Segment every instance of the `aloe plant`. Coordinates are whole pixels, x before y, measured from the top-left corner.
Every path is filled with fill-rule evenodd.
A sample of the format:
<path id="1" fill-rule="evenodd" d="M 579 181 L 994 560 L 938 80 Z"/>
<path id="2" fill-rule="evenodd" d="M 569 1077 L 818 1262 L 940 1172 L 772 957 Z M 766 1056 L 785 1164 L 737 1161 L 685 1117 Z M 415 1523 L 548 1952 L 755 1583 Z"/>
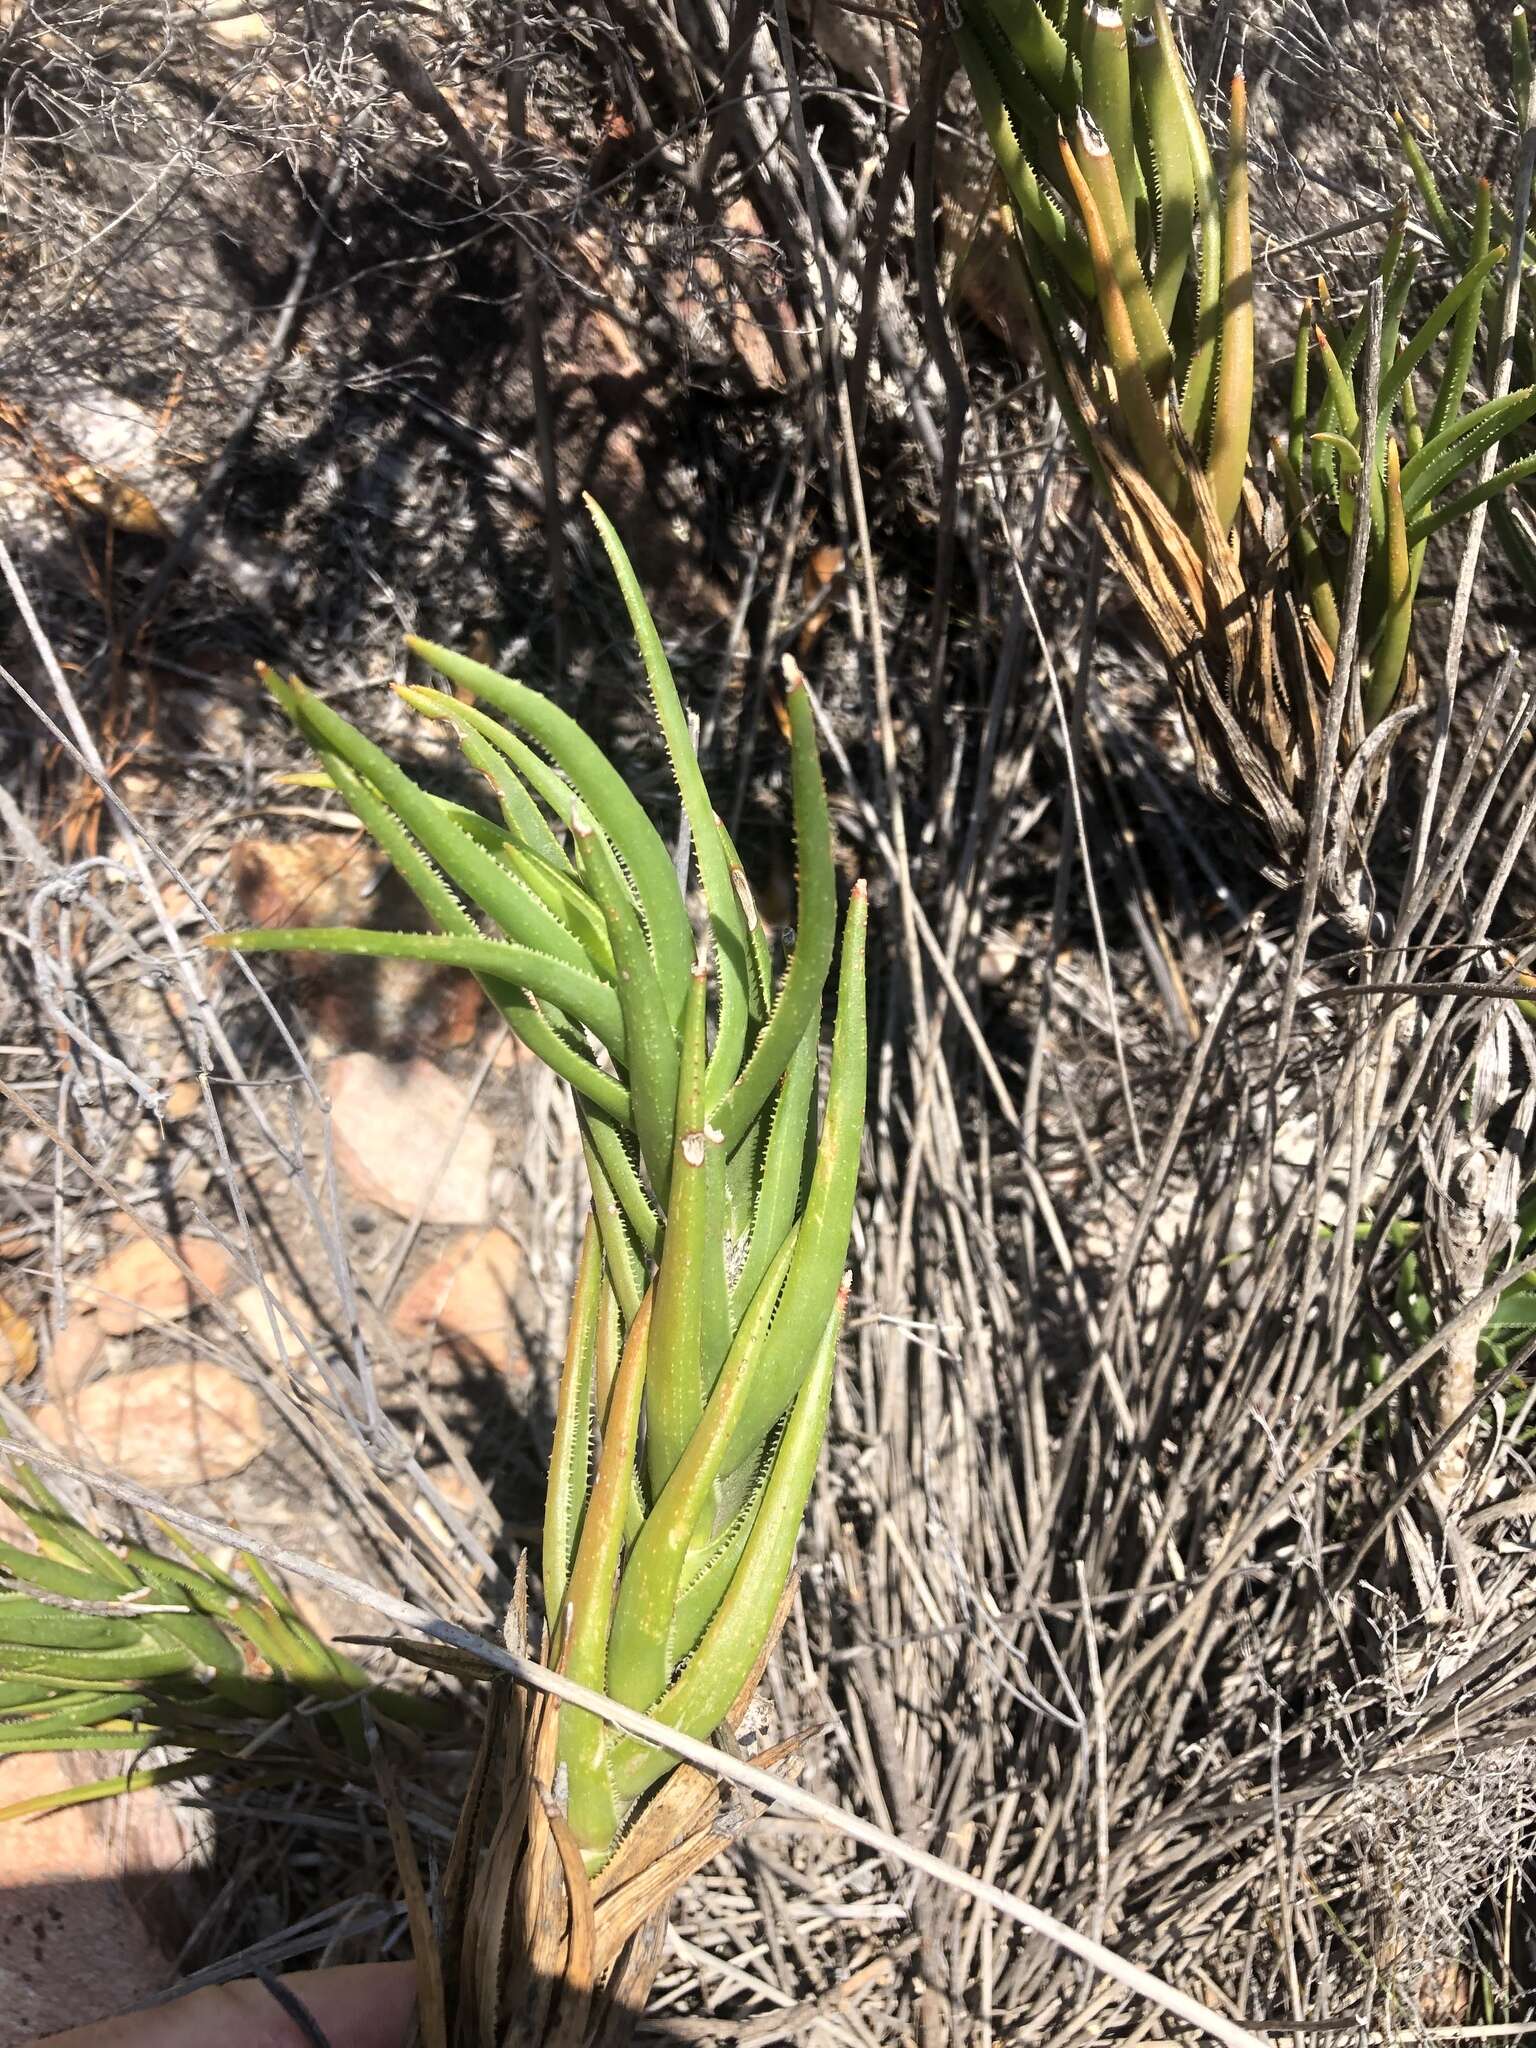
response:
<path id="1" fill-rule="evenodd" d="M 823 1438 L 836 1357 L 861 1144 L 865 1082 L 865 889 L 855 886 L 846 910 L 826 1099 L 817 1117 L 823 1001 L 836 947 L 837 889 L 828 812 L 806 687 L 793 683 L 785 700 L 799 882 L 795 943 L 781 976 L 741 861 L 711 804 L 663 647 L 617 533 L 591 505 L 629 613 L 680 800 L 708 936 L 696 947 L 688 893 L 663 836 L 597 742 L 545 695 L 439 646 L 413 639 L 411 648 L 448 687 L 401 687 L 411 708 L 446 725 L 498 804 L 495 820 L 425 791 L 369 739 L 297 681 L 265 678 L 342 798 L 379 843 L 439 927 L 429 935 L 339 929 L 247 931 L 215 941 L 246 952 L 304 950 L 437 960 L 471 969 L 511 1029 L 572 1088 L 591 1189 L 558 1399 L 542 1553 L 549 1656 L 571 1676 L 690 1735 L 709 1736 L 758 1667 L 773 1630 Z M 569 1829 L 592 1871 L 601 1868 L 636 1804 L 670 1769 L 669 1755 L 571 1709 L 560 1714 L 558 1753 Z"/>
<path id="2" fill-rule="evenodd" d="M 1515 224 L 1492 196 L 1486 179 L 1478 179 L 1466 218 L 1447 202 L 1410 122 L 1398 111 L 1393 118 L 1397 137 L 1429 225 L 1452 269 L 1463 277 L 1477 267 L 1480 249 L 1486 248 L 1490 233 L 1507 245 Z M 1486 500 L 1509 562 L 1529 590 L 1536 590 L 1536 532 L 1532 523 L 1536 502 L 1530 490 L 1521 489 L 1536 473 L 1536 433 L 1527 414 L 1502 431 L 1515 454 L 1486 484 L 1467 494 L 1466 510 Z M 1464 314 L 1467 365 L 1481 352 L 1485 375 L 1492 372 L 1490 338 L 1498 334 L 1502 282 L 1490 274 L 1481 279 L 1476 302 Z M 1528 21 L 1524 7 L 1515 7 L 1510 16 L 1511 73 L 1516 116 L 1523 120 L 1533 70 Z M 1527 384 L 1536 383 L 1536 325 L 1527 302 L 1519 306 L 1511 342 L 1515 377 Z M 1526 228 L 1522 258 L 1527 269 L 1536 261 L 1536 231 Z"/>
<path id="3" fill-rule="evenodd" d="M 1102 479 L 1114 453 L 1124 456 L 1204 565 L 1231 546 L 1249 473 L 1254 376 L 1246 89 L 1241 71 L 1232 76 L 1222 177 L 1161 0 L 999 0 L 962 0 L 957 42 L 1011 200 L 1043 358 L 1076 433 Z M 1491 202 L 1485 186 L 1470 233 L 1458 233 L 1405 129 L 1416 174 L 1461 275 L 1417 329 L 1402 333 L 1415 265 L 1398 219 L 1380 262 L 1384 309 L 1373 447 L 1362 446 L 1366 316 L 1338 323 L 1324 283 L 1298 320 L 1288 431 L 1272 448 L 1286 498 L 1297 595 L 1324 644 L 1316 650 L 1326 675 L 1339 642 L 1345 564 L 1359 500 L 1369 515 L 1366 582 L 1358 635 L 1367 730 L 1404 698 L 1423 551 L 1430 537 L 1536 470 L 1531 457 L 1505 466 L 1489 482 L 1464 483 L 1486 449 L 1536 414 L 1536 386 L 1466 407 L 1479 314 L 1507 251 L 1491 245 Z M 1125 496 L 1111 488 L 1124 524 Z"/>
<path id="4" fill-rule="evenodd" d="M 35 1548 L 0 1541 L 0 1758 L 33 1752 L 139 1752 L 162 1745 L 178 1753 L 168 1762 L 97 1779 L 0 1809 L 0 1822 L 108 1797 L 170 1779 L 234 1768 L 259 1734 L 260 1770 L 312 1780 L 320 1770 L 366 1774 L 365 1730 L 359 1702 L 365 1695 L 383 1720 L 425 1731 L 450 1725 L 442 1702 L 377 1686 L 360 1665 L 317 1636 L 255 1559 L 245 1560 L 250 1586 L 168 1532 L 180 1554 L 166 1556 L 133 1543 L 108 1543 L 82 1525 L 25 1465 L 18 1467 L 23 1496 L 0 1488 L 0 1501 L 30 1531 Z M 298 1707 L 313 1734 L 302 1746 L 266 1738 Z"/>
<path id="5" fill-rule="evenodd" d="M 1253 298 L 1250 248 L 1245 83 L 1240 72 L 1233 78 L 1223 177 L 1210 144 L 1162 0 L 1133 0 L 1128 12 L 1098 0 L 962 0 L 956 39 L 1012 205 L 1043 358 L 1082 446 L 1095 455 L 1081 397 L 1087 393 L 1197 548 L 1205 544 L 1188 471 L 1202 473 L 1222 535 L 1236 520 L 1247 460 L 1253 400 Z"/>
<path id="6" fill-rule="evenodd" d="M 1332 317 L 1326 285 L 1319 279 L 1320 319 L 1305 305 L 1298 320 L 1288 436 L 1272 444 L 1291 513 L 1294 554 L 1310 610 L 1332 647 L 1338 646 L 1344 558 L 1362 500 L 1370 531 L 1360 637 L 1366 725 L 1377 724 L 1397 699 L 1410 647 L 1414 603 L 1427 541 L 1536 468 L 1529 460 L 1506 465 L 1488 479 L 1457 489 L 1490 447 L 1519 429 L 1536 411 L 1536 386 L 1466 406 L 1483 296 L 1508 253 L 1503 245 L 1490 246 L 1491 194 L 1483 182 L 1462 275 L 1409 335 L 1401 331 L 1414 271 L 1414 256 L 1404 250 L 1401 219 L 1386 246 L 1381 266 L 1383 318 L 1373 452 L 1363 447 L 1362 357 L 1367 325 L 1363 313 L 1345 331 Z"/>

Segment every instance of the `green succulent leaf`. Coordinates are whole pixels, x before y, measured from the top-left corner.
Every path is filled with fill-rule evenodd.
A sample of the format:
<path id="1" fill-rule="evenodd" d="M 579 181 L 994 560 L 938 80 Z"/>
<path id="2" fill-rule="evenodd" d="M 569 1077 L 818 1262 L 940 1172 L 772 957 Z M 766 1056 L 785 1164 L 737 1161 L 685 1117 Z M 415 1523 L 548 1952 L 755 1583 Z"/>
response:
<path id="1" fill-rule="evenodd" d="M 646 1386 L 646 1463 L 652 1499 L 660 1494 L 698 1425 L 705 1401 L 704 1314 L 705 1272 L 710 1259 L 724 1255 L 721 1243 L 710 1244 L 711 1229 L 720 1219 L 711 1215 L 707 1184 L 706 1083 L 707 974 L 701 963 L 692 977 L 683 1028 L 669 1207 L 663 1248 L 656 1278 L 652 1362 Z"/>
<path id="2" fill-rule="evenodd" d="M 1536 474 L 1536 453 L 1506 465 L 1486 481 L 1420 515 L 1409 526 L 1409 540 L 1412 545 L 1419 546 L 1435 533 L 1462 520 L 1480 505 L 1499 497 L 1513 486 Z"/>
<path id="3" fill-rule="evenodd" d="M 818 1014 L 835 944 L 836 880 L 826 795 L 815 740 L 813 716 L 806 687 L 798 676 L 789 686 L 785 699 L 791 734 L 791 774 L 798 871 L 797 938 L 789 968 L 770 1015 L 741 1072 L 710 1117 L 729 1151 L 735 1148 L 772 1095 L 804 1034 Z"/>
<path id="4" fill-rule="evenodd" d="M 738 1330 L 729 1355 L 683 1453 L 671 1471 L 626 1560 L 615 1607 L 610 1642 L 609 1684 L 615 1699 L 645 1709 L 661 1694 L 679 1654 L 673 1641 L 673 1620 L 690 1554 L 707 1512 L 751 1382 L 759 1366 L 793 1251 L 792 1237 L 772 1262 Z M 705 1528 L 705 1542 L 712 1540 L 713 1528 Z"/>
<path id="5" fill-rule="evenodd" d="M 867 1043 L 865 972 L 867 903 L 862 883 L 852 893 L 844 928 L 838 1007 L 821 1133 L 794 1253 L 762 1364 L 745 1389 L 724 1468 L 729 1474 L 752 1458 L 799 1388 L 836 1305 L 843 1278 L 857 1189 L 865 1103 Z"/>
<path id="6" fill-rule="evenodd" d="M 1536 411 L 1536 386 L 1487 401 L 1464 414 L 1440 436 L 1426 440 L 1421 450 L 1403 467 L 1402 482 L 1404 504 L 1410 518 L 1482 457 L 1483 453 L 1528 421 Z"/>
<path id="7" fill-rule="evenodd" d="M 694 949 L 691 926 L 669 852 L 635 796 L 602 751 L 572 718 L 536 691 L 445 648 L 413 637 L 407 645 L 449 682 L 488 703 L 542 747 L 584 803 L 620 857 L 633 882 L 646 923 L 659 976 L 680 1012 Z"/>
<path id="8" fill-rule="evenodd" d="M 621 1065 L 626 1061 L 626 1040 L 622 1008 L 617 993 L 588 970 L 524 946 L 478 936 L 454 934 L 393 932 L 344 927 L 276 927 L 210 936 L 207 943 L 214 948 L 245 953 L 324 953 L 339 956 L 402 959 L 466 968 L 491 979 L 510 982 L 572 1014 L 595 1035 Z"/>
<path id="9" fill-rule="evenodd" d="M 591 496 L 585 499 L 621 589 L 642 657 L 657 716 L 688 821 L 715 943 L 720 998 L 714 1045 L 710 1055 L 711 1099 L 716 1101 L 736 1075 L 747 1032 L 750 999 L 747 927 L 733 878 L 731 850 L 711 804 L 667 658 L 643 594 L 617 532 Z"/>
<path id="10" fill-rule="evenodd" d="M 735 1572 L 698 1645 L 681 1673 L 651 1710 L 661 1723 L 697 1737 L 707 1736 L 719 1724 L 751 1674 L 762 1651 L 787 1581 L 796 1540 L 810 1493 L 825 1427 L 835 1369 L 840 1313 L 830 1320 L 811 1368 L 793 1404 L 775 1452 L 772 1470 Z M 609 1777 L 620 1798 L 636 1798 L 671 1767 L 668 1755 L 627 1735 L 614 1742 L 608 1762 Z"/>
<path id="11" fill-rule="evenodd" d="M 575 848 L 581 877 L 605 921 L 607 941 L 616 965 L 616 992 L 623 1023 L 636 1133 L 644 1163 L 660 1204 L 666 1206 L 670 1181 L 680 1049 L 671 1006 L 661 986 L 637 908 L 618 861 L 603 835 L 578 810 L 573 819 Z"/>
<path id="12" fill-rule="evenodd" d="M 543 1572 L 547 1612 L 556 1616 L 562 1611 L 566 1586 L 579 1537 L 591 1470 L 595 1404 L 595 1361 L 604 1279 L 601 1245 L 595 1221 L 589 1214 L 582 1244 L 563 1367 L 560 1379 L 543 1529 Z"/>

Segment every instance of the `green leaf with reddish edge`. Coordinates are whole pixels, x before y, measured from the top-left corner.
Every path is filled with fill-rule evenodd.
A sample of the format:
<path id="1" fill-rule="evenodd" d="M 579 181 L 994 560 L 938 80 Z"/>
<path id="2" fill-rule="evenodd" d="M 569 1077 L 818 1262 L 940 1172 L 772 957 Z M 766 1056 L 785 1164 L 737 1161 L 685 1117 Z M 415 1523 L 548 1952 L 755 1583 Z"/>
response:
<path id="1" fill-rule="evenodd" d="M 543 1525 L 542 1569 L 547 1613 L 558 1616 L 563 1606 L 565 1587 L 576 1550 L 591 1471 L 594 1412 L 594 1363 L 604 1277 L 601 1245 L 594 1218 L 589 1214 L 583 1237 L 558 1392 Z"/>
<path id="2" fill-rule="evenodd" d="M 818 1461 L 835 1373 L 841 1314 L 836 1312 L 829 1321 L 811 1368 L 793 1404 L 775 1452 L 772 1471 L 737 1568 L 698 1645 L 677 1679 L 650 1710 L 666 1726 L 702 1738 L 716 1729 L 750 1675 L 767 1640 L 785 1586 Z M 636 1798 L 671 1767 L 671 1757 L 634 1737 L 622 1736 L 610 1746 L 607 1776 L 621 1799 Z"/>
<path id="3" fill-rule="evenodd" d="M 1409 649 L 1412 625 L 1413 589 L 1408 532 L 1401 487 L 1400 455 L 1394 436 L 1386 443 L 1386 475 L 1384 489 L 1386 533 L 1382 561 L 1385 590 L 1377 641 L 1369 656 L 1369 668 L 1364 680 L 1363 707 L 1368 730 L 1376 726 L 1392 707 Z"/>
<path id="4" fill-rule="evenodd" d="M 1246 84 L 1241 70 L 1232 79 L 1222 237 L 1221 335 L 1214 406 L 1212 410 L 1208 472 L 1218 525 L 1223 533 L 1230 533 L 1240 507 L 1251 438 L 1254 377 L 1254 291 L 1249 213 Z"/>
<path id="5" fill-rule="evenodd" d="M 866 971 L 867 899 L 863 883 L 855 885 L 845 921 L 837 1013 L 825 1108 L 815 1163 L 790 1270 L 762 1364 L 751 1380 L 724 1466 L 728 1475 L 755 1457 L 760 1444 L 793 1400 L 832 1314 L 842 1282 L 857 1191 L 867 1075 Z"/>
<path id="6" fill-rule="evenodd" d="M 1118 180 L 1125 223 L 1135 223 L 1140 181 L 1134 137 L 1127 29 L 1119 7 L 1101 0 L 1084 0 L 1081 44 L 1082 106 L 1102 136 Z"/>
<path id="7" fill-rule="evenodd" d="M 1092 194 L 1106 238 L 1111 268 L 1130 321 L 1139 363 L 1154 401 L 1165 397 L 1174 373 L 1173 353 L 1167 330 L 1155 304 L 1137 251 L 1131 219 L 1126 213 L 1116 168 L 1106 140 L 1083 113 L 1075 125 L 1074 160 Z"/>
<path id="8" fill-rule="evenodd" d="M 1060 145 L 1061 159 L 1080 213 L 1094 271 L 1096 298 L 1105 352 L 1114 375 L 1116 404 L 1126 436 L 1147 479 L 1171 511 L 1178 507 L 1184 494 L 1184 480 L 1155 403 L 1140 354 L 1133 324 L 1116 276 L 1108 232 L 1075 148 L 1064 132 Z M 1078 128 L 1079 147 L 1096 134 L 1091 128 Z"/>

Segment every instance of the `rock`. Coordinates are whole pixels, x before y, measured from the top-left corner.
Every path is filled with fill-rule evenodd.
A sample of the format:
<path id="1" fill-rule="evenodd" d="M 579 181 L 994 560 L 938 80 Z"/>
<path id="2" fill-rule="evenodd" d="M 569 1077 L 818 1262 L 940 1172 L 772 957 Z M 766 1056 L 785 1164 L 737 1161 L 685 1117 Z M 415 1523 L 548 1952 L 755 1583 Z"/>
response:
<path id="1" fill-rule="evenodd" d="M 256 1393 L 233 1373 L 209 1361 L 193 1361 L 158 1366 L 113 1377 L 82 1389 L 70 1412 L 51 1402 L 35 1412 L 33 1420 L 46 1435 L 71 1453 L 87 1452 L 101 1466 L 156 1490 L 223 1480 L 244 1469 L 266 1445 L 265 1413 Z"/>
<path id="2" fill-rule="evenodd" d="M 38 1352 L 36 1336 L 32 1326 L 4 1295 L 0 1295 L 0 1386 L 12 1384 L 27 1376 L 36 1364 Z"/>
<path id="3" fill-rule="evenodd" d="M 65 1324 L 51 1350 L 47 1366 L 47 1379 L 51 1395 L 56 1400 L 71 1402 L 85 1385 L 106 1350 L 107 1339 L 99 1318 L 93 1312 L 74 1313 Z"/>
<path id="4" fill-rule="evenodd" d="M 402 1065 L 390 1064 L 367 1053 L 353 1053 L 333 1061 L 327 1070 L 336 1161 L 353 1192 L 408 1220 L 425 1198 L 424 1222 L 481 1226 L 490 1220 L 489 1181 L 495 1138 L 490 1125 L 473 1110 L 465 1119 L 465 1092 L 429 1061 L 419 1058 Z"/>
<path id="5" fill-rule="evenodd" d="M 176 1081 L 167 1092 L 162 1111 L 162 1119 L 166 1124 L 179 1122 L 194 1114 L 203 1106 L 203 1096 L 201 1084 L 195 1079 L 190 1077 Z"/>
<path id="6" fill-rule="evenodd" d="M 229 1306 L 257 1351 L 272 1365 L 288 1364 L 306 1357 L 302 1334 L 313 1334 L 314 1322 L 304 1304 L 271 1274 L 264 1276 L 269 1299 L 264 1299 L 261 1288 L 254 1284 L 235 1294 Z"/>
<path id="7" fill-rule="evenodd" d="M 525 1368 L 525 1361 L 514 1334 L 510 1306 L 521 1265 L 521 1251 L 506 1230 L 495 1228 L 466 1234 L 423 1271 L 402 1299 L 393 1318 L 396 1328 L 409 1338 L 435 1334 L 446 1339 L 458 1358 L 506 1372 Z"/>
<path id="8" fill-rule="evenodd" d="M 231 51 L 243 51 L 271 40 L 274 32 L 267 18 L 258 12 L 253 11 L 238 16 L 213 20 L 208 23 L 206 32 L 211 40 Z"/>
<path id="9" fill-rule="evenodd" d="M 191 1287 L 172 1257 L 159 1244 L 145 1238 L 138 1238 L 111 1255 L 78 1290 L 84 1305 L 96 1307 L 103 1333 L 112 1336 L 126 1335 L 162 1321 L 179 1319 L 203 1296 Z M 234 1267 L 229 1255 L 211 1240 L 183 1237 L 175 1241 L 178 1254 L 209 1293 L 218 1295 L 228 1283 Z"/>
<path id="10" fill-rule="evenodd" d="M 146 1920 L 146 1910 L 176 1941 L 186 1910 L 188 1831 L 171 1800 L 156 1789 L 122 1800 L 75 1806 L 3 1828 L 5 1880 L 0 1899 L 0 2048 L 12 2048 L 119 2012 L 162 1993 L 175 1979 L 174 1947 L 157 1940 Z M 73 1793 L 82 1775 L 77 1762 L 43 1753 L 0 1761 L 0 1806 Z M 124 1767 L 122 1758 L 89 1759 L 88 1775 L 113 1775 Z"/>

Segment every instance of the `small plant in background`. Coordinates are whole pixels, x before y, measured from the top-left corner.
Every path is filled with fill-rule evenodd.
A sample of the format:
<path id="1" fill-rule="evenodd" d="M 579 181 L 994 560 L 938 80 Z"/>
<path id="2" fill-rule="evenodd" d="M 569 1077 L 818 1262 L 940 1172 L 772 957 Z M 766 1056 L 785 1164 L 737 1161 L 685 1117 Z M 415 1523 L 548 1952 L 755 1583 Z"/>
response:
<path id="1" fill-rule="evenodd" d="M 173 1758 L 0 1809 L 0 1821 L 16 1820 L 176 1779 L 230 1771 L 249 1754 L 263 1777 L 366 1779 L 370 1774 L 362 1699 L 383 1722 L 420 1732 L 448 1731 L 458 1718 L 446 1703 L 379 1686 L 357 1663 L 317 1636 L 255 1559 L 243 1561 L 255 1590 L 167 1531 L 181 1554 L 163 1555 L 132 1543 L 109 1544 L 90 1531 L 23 1465 L 17 1470 L 26 1498 L 0 1488 L 0 1502 L 30 1531 L 35 1550 L 0 1540 L 0 1757 L 36 1752 L 140 1752 L 162 1746 L 177 1752 Z M 288 1717 L 302 1714 L 307 1740 L 295 1739 Z"/>
<path id="2" fill-rule="evenodd" d="M 1251 470 L 1254 334 L 1246 88 L 1241 70 L 1232 76 L 1225 149 L 1210 142 L 1162 0 L 962 0 L 957 42 L 1012 205 L 1038 347 L 1070 426 L 1115 514 L 1105 538 L 1168 658 L 1204 782 L 1248 814 L 1268 868 L 1288 880 L 1305 837 L 1326 694 L 1340 641 L 1348 555 L 1359 506 L 1366 528 L 1366 575 L 1356 634 L 1362 693 L 1343 727 L 1346 755 L 1414 696 L 1413 610 L 1427 539 L 1530 471 L 1519 463 L 1468 489 L 1463 480 L 1488 449 L 1536 413 L 1536 388 L 1466 407 L 1479 311 L 1506 251 L 1491 245 L 1488 199 L 1457 259 L 1461 279 L 1406 339 L 1402 327 L 1415 267 L 1399 221 L 1380 262 L 1383 308 L 1372 447 L 1364 447 L 1367 315 L 1341 326 L 1323 283 L 1298 323 L 1287 435 L 1273 444 L 1285 516 L 1267 515 Z M 1342 830 L 1329 872 L 1335 909 L 1353 917 L 1359 908 Z M 1278 594 L 1268 568 L 1279 549 L 1295 572 Z"/>
<path id="3" fill-rule="evenodd" d="M 1529 472 L 1520 464 L 1507 465 L 1489 480 L 1455 489 L 1486 452 L 1536 413 L 1536 387 L 1465 407 L 1483 291 L 1508 253 L 1502 245 L 1489 247 L 1490 193 L 1485 182 L 1463 276 L 1409 336 L 1400 331 L 1416 265 L 1399 223 L 1386 245 L 1380 268 L 1383 307 L 1373 452 L 1363 447 L 1366 413 L 1361 383 L 1368 321 L 1362 312 L 1346 332 L 1333 317 L 1326 282 L 1318 279 L 1320 318 L 1305 304 L 1298 319 L 1288 435 L 1271 443 L 1291 519 L 1292 554 L 1308 611 L 1333 651 L 1338 646 L 1348 548 L 1357 515 L 1369 518 L 1369 533 L 1359 632 L 1364 729 L 1372 730 L 1413 688 L 1410 669 L 1413 611 L 1427 540 Z"/>
<path id="4" fill-rule="evenodd" d="M 1226 536 L 1237 516 L 1247 457 L 1253 395 L 1253 311 L 1249 235 L 1245 93 L 1241 73 L 1234 80 L 1224 179 L 1219 174 L 1161 0 L 1122 11 L 1099 0 L 1054 7 L 1040 0 L 963 0 L 957 39 L 1012 204 L 1043 355 L 1083 447 L 1097 464 L 1105 431 L 1112 433 L 1197 552 L 1209 545 L 1207 526 Z"/>
<path id="5" fill-rule="evenodd" d="M 1446 200 L 1409 121 L 1399 112 L 1394 117 L 1395 131 L 1430 226 L 1452 271 L 1461 276 L 1472 270 L 1491 233 L 1507 244 L 1513 232 L 1513 220 L 1492 195 L 1485 179 L 1477 182 L 1469 220 L 1460 218 Z M 1516 454 L 1481 495 L 1490 501 L 1491 516 L 1507 558 L 1528 591 L 1536 591 L 1536 501 L 1523 485 L 1536 476 L 1536 439 L 1526 418 L 1505 431 Z M 1466 315 L 1473 334 L 1466 347 L 1469 363 L 1476 356 L 1475 340 L 1481 339 L 1484 374 L 1491 380 L 1493 340 L 1499 332 L 1500 286 L 1491 275 L 1480 283 L 1477 303 Z M 1532 78 L 1532 56 L 1527 15 L 1523 7 L 1514 8 L 1510 21 L 1511 74 L 1517 121 L 1523 120 Z M 1536 384 L 1536 331 L 1528 307 L 1521 306 L 1512 337 L 1514 383 L 1520 385 Z M 1525 266 L 1536 260 L 1536 236 L 1527 228 L 1524 250 Z"/>
<path id="6" fill-rule="evenodd" d="M 662 645 L 616 533 L 592 507 L 629 610 L 676 783 L 709 935 L 698 947 L 678 862 L 612 763 L 579 724 L 539 693 L 436 645 L 411 644 L 452 689 L 402 687 L 411 708 L 447 724 L 497 800 L 497 821 L 425 792 L 383 751 L 296 681 L 266 680 L 338 792 L 431 914 L 436 934 L 300 929 L 243 932 L 216 941 L 246 951 L 305 950 L 426 959 L 470 968 L 518 1037 L 572 1087 L 591 1190 L 558 1400 L 544 1533 L 545 1655 L 570 1677 L 701 1738 L 742 1710 L 774 1639 L 825 1427 L 846 1290 L 844 1274 L 858 1176 L 865 1087 L 865 890 L 854 887 L 844 926 L 830 1067 L 818 1115 L 823 996 L 834 962 L 837 904 L 832 842 L 808 694 L 797 682 L 786 699 L 799 882 L 795 944 L 781 976 L 739 857 L 711 805 Z M 671 1893 L 728 1838 L 696 1772 L 672 1774 L 671 1756 L 578 1710 L 506 1704 L 494 1713 L 443 1895 L 440 2013 L 424 2000 L 425 2038 L 538 2040 L 556 2008 L 563 2041 L 623 2025 L 644 2004 Z M 487 1919 L 519 1931 L 486 1944 Z"/>

